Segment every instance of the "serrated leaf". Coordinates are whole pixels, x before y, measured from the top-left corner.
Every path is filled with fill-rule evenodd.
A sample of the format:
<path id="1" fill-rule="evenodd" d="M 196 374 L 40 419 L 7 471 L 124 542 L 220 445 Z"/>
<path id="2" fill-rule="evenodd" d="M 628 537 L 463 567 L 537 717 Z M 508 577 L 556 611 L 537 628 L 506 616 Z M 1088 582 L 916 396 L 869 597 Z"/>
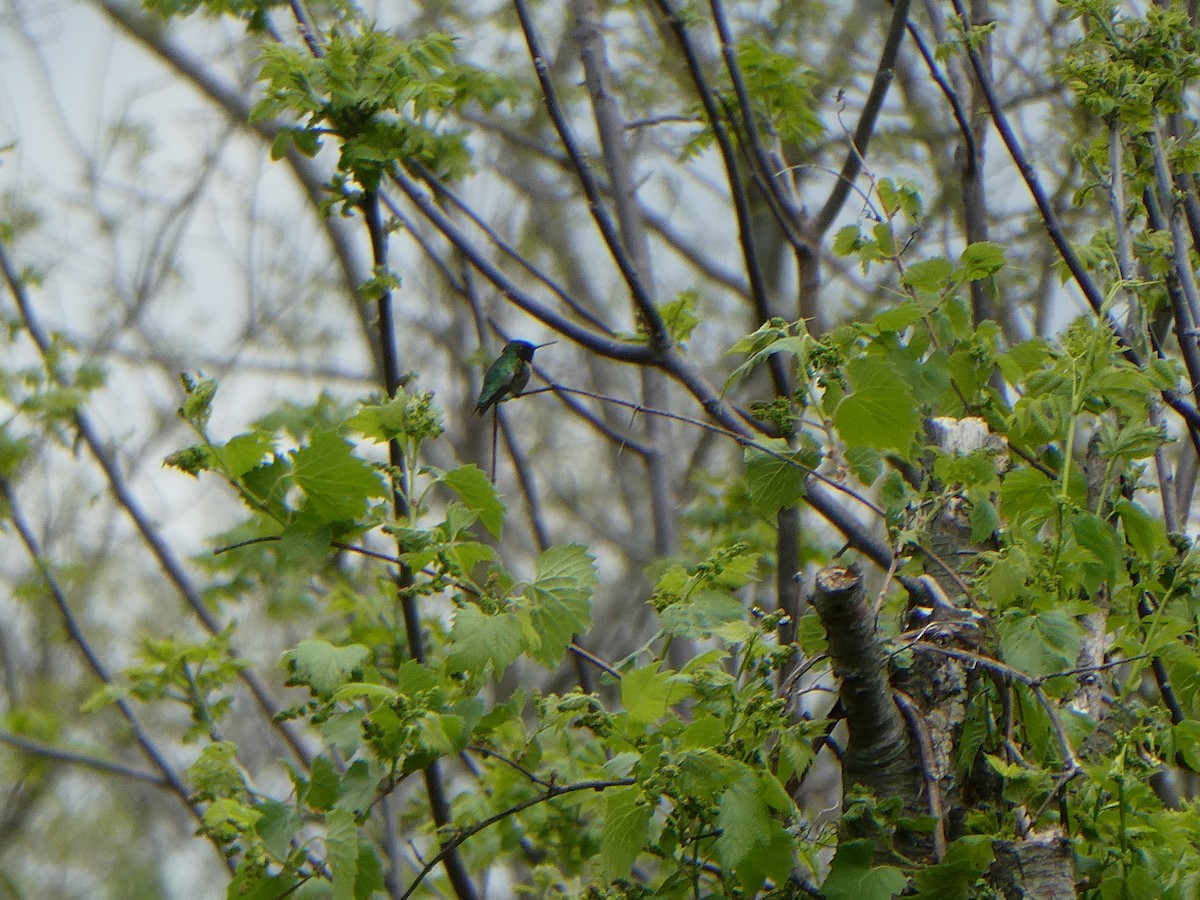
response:
<path id="1" fill-rule="evenodd" d="M 834 420 L 843 439 L 850 445 L 907 451 L 920 425 L 920 413 L 911 390 L 891 364 L 880 356 L 869 356 L 852 359 L 845 368 L 854 392 L 841 400 L 834 413 Z"/>
<path id="2" fill-rule="evenodd" d="M 963 277 L 968 280 L 973 281 L 988 277 L 1000 271 L 1005 266 L 1005 251 L 1003 246 L 993 242 L 984 241 L 971 244 L 966 247 L 960 257 L 960 263 L 963 268 Z"/>
<path id="3" fill-rule="evenodd" d="M 751 773 L 747 773 L 723 792 L 718 805 L 717 827 L 721 832 L 715 843 L 715 849 L 722 866 L 728 869 L 738 867 L 756 847 L 768 841 L 771 817 L 766 803 L 762 796 L 757 778 Z"/>
<path id="4" fill-rule="evenodd" d="M 1091 559 L 1082 563 L 1083 587 L 1093 594 L 1103 584 L 1114 586 L 1120 581 L 1124 568 L 1122 559 L 1124 545 L 1114 526 L 1096 516 L 1083 513 L 1073 515 L 1070 520 L 1070 527 L 1079 546 L 1087 551 Z"/>
<path id="5" fill-rule="evenodd" d="M 858 225 L 845 225 L 836 232 L 832 245 L 832 251 L 836 256 L 843 257 L 851 255 L 863 245 Z"/>
<path id="6" fill-rule="evenodd" d="M 331 523 L 357 519 L 365 514 L 370 499 L 386 497 L 386 491 L 379 472 L 370 464 L 354 455 L 352 444 L 334 432 L 325 431 L 314 434 L 309 444 L 293 452 L 293 476 L 296 483 L 306 495 L 309 507 L 322 521 Z"/>
<path id="7" fill-rule="evenodd" d="M 279 551 L 280 563 L 292 572 L 312 571 L 326 559 L 331 548 L 332 530 L 324 524 L 313 528 L 309 522 L 292 522 L 284 528 L 279 537 Z"/>
<path id="8" fill-rule="evenodd" d="M 198 757 L 187 770 L 187 775 L 198 791 L 211 797 L 219 797 L 238 794 L 245 790 L 245 782 L 241 767 L 237 760 L 237 745 L 229 741 L 220 741 L 205 745 Z"/>
<path id="9" fill-rule="evenodd" d="M 456 611 L 450 637 L 451 651 L 446 659 L 447 670 L 452 673 L 467 672 L 478 674 L 483 672 L 487 663 L 491 663 L 496 677 L 500 677 L 520 654 L 524 646 L 521 624 L 517 616 L 511 613 L 488 615 L 472 604 L 466 604 Z"/>
<path id="10" fill-rule="evenodd" d="M 687 794 L 708 803 L 749 771 L 746 764 L 730 758 L 710 749 L 699 749 L 681 755 L 677 762 L 680 772 L 680 786 Z M 717 726 L 722 732 L 719 742 L 725 741 L 724 727 L 719 721 Z"/>
<path id="11" fill-rule="evenodd" d="M 1027 521 L 1031 527 L 1037 527 L 1053 513 L 1057 505 L 1057 499 L 1051 480 L 1038 469 L 1027 467 L 1011 471 L 1003 480 L 1000 492 L 1000 512 L 1013 526 Z"/>
<path id="12" fill-rule="evenodd" d="M 355 761 L 340 778 L 337 798 L 333 805 L 335 809 L 340 809 L 357 815 L 370 810 L 371 805 L 376 798 L 376 791 L 379 781 L 372 773 L 369 764 L 361 759 Z"/>
<path id="13" fill-rule="evenodd" d="M 1008 664 L 1032 676 L 1041 676 L 1063 671 L 1072 667 L 1077 659 L 1083 636 L 1082 628 L 1071 615 L 1056 609 L 1033 614 L 1018 610 L 1001 617 L 997 625 L 1003 659 Z"/>
<path id="14" fill-rule="evenodd" d="M 477 513 L 481 521 L 493 537 L 500 539 L 504 520 L 505 510 L 489 477 L 476 465 L 470 464 L 448 472 L 441 479 L 446 485 L 456 492 L 466 506 Z"/>
<path id="15" fill-rule="evenodd" d="M 533 642 L 529 649 L 530 656 L 543 665 L 556 667 L 574 634 L 586 632 L 591 626 L 591 594 L 597 579 L 594 560 L 582 545 L 570 544 L 550 548 L 539 557 L 535 566 L 536 578 L 526 589 L 521 607 L 529 617 Z"/>
<path id="16" fill-rule="evenodd" d="M 633 786 L 610 790 L 607 795 L 604 826 L 600 850 L 601 864 L 604 875 L 610 880 L 628 877 L 639 853 L 647 841 L 652 810 L 648 804 L 639 804 L 640 790 Z"/>
<path id="17" fill-rule="evenodd" d="M 999 530 L 1001 526 L 999 515 L 993 503 L 985 496 L 973 498 L 969 516 L 971 529 L 970 540 L 975 543 L 981 543 L 991 538 L 993 534 Z"/>
<path id="18" fill-rule="evenodd" d="M 399 697 L 399 692 L 389 685 L 363 682 L 353 682 L 340 687 L 332 693 L 331 698 L 335 701 L 346 701 L 362 699 L 367 699 L 376 704 L 384 704 L 393 702 Z"/>
<path id="19" fill-rule="evenodd" d="M 1121 498 L 1114 506 L 1114 510 L 1121 519 L 1126 539 L 1138 554 L 1146 558 L 1152 558 L 1156 552 L 1169 548 L 1165 525 L 1162 520 L 1151 515 L 1141 504 Z"/>
<path id="20" fill-rule="evenodd" d="M 622 702 L 634 723 L 648 724 L 653 723 L 668 713 L 672 707 L 693 693 L 692 685 L 685 677 L 671 671 L 659 672 L 657 662 L 626 674 L 621 681 L 621 694 Z"/>
<path id="21" fill-rule="evenodd" d="M 228 441 L 218 452 L 225 466 L 234 478 L 239 478 L 263 463 L 265 459 L 273 454 L 274 442 L 271 435 L 261 432 L 248 432 L 236 436 Z"/>
<path id="22" fill-rule="evenodd" d="M 796 843 L 794 839 L 776 819 L 768 819 L 765 839 L 735 867 L 735 873 L 747 896 L 756 896 L 768 877 L 777 884 L 786 883 L 793 869 Z"/>
<path id="23" fill-rule="evenodd" d="M 817 460 L 813 458 L 811 451 L 791 449 L 784 439 L 760 439 L 758 443 L 776 452 L 772 455 L 753 446 L 745 449 L 745 472 L 752 505 L 756 511 L 765 516 L 773 516 L 781 508 L 795 505 L 805 494 L 805 478 Z"/>
<path id="24" fill-rule="evenodd" d="M 982 835 L 968 835 L 950 844 L 941 863 L 918 870 L 914 875 L 914 881 L 918 891 L 915 896 L 921 900 L 960 900 L 971 895 L 971 890 L 980 876 L 986 872 L 995 858 L 989 837 Z"/>
<path id="25" fill-rule="evenodd" d="M 303 819 L 295 807 L 266 798 L 256 805 L 261 814 L 255 825 L 255 830 L 262 840 L 267 850 L 279 861 L 286 859 L 291 841 L 303 825 Z"/>
<path id="26" fill-rule="evenodd" d="M 357 879 L 359 852 L 358 829 L 352 813 L 344 810 L 336 809 L 329 812 L 326 817 L 326 834 L 325 839 L 328 864 L 332 872 L 332 895 L 335 900 L 355 900 L 355 884 Z"/>
<path id="27" fill-rule="evenodd" d="M 727 378 L 722 390 L 722 397 L 733 386 L 770 357 L 779 353 L 787 353 L 797 357 L 802 361 L 807 360 L 807 355 L 813 343 L 812 338 L 806 334 L 781 336 L 757 350 Z"/>
<path id="28" fill-rule="evenodd" d="M 860 482 L 866 485 L 872 485 L 883 472 L 882 458 L 880 453 L 871 447 L 846 447 L 845 458 L 849 469 Z"/>
<path id="29" fill-rule="evenodd" d="M 907 267 L 901 279 L 901 283 L 918 291 L 939 292 L 946 287 L 953 273 L 953 267 L 949 261 L 940 257 L 936 257 L 915 263 Z"/>
<path id="30" fill-rule="evenodd" d="M 882 332 L 900 332 L 921 319 L 923 312 L 915 303 L 905 302 L 878 314 L 873 320 L 876 327 Z"/>
<path id="31" fill-rule="evenodd" d="M 840 843 L 831 865 L 830 872 L 822 886 L 823 893 L 830 900 L 888 900 L 899 895 L 906 888 L 906 878 L 900 870 L 889 866 L 871 866 L 875 846 L 871 840 L 860 840 Z"/>
<path id="32" fill-rule="evenodd" d="M 304 640 L 293 649 L 284 653 L 282 659 L 294 676 L 303 683 L 310 685 L 317 694 L 327 694 L 351 679 L 352 675 L 371 657 L 371 649 L 359 643 L 338 647 L 322 639 L 314 638 Z"/>
<path id="33" fill-rule="evenodd" d="M 669 335 L 675 344 L 684 345 L 702 319 L 695 313 L 699 297 L 695 290 L 681 291 L 676 299 L 658 307 L 661 317 Z"/>
<path id="34" fill-rule="evenodd" d="M 746 613 L 741 601 L 731 594 L 723 591 L 699 590 L 687 597 L 660 610 L 659 617 L 666 632 L 678 636 L 696 639 L 710 637 L 717 628 L 732 621 L 741 621 Z"/>

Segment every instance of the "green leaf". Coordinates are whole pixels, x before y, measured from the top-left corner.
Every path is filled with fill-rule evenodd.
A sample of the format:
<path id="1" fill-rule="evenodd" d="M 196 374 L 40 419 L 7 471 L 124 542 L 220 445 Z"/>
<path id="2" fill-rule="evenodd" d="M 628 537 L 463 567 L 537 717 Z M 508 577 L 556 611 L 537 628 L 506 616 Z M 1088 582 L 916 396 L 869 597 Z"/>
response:
<path id="1" fill-rule="evenodd" d="M 274 453 L 274 441 L 272 436 L 263 432 L 257 431 L 240 434 L 229 440 L 218 452 L 225 466 L 234 478 L 239 478 L 258 466 Z"/>
<path id="2" fill-rule="evenodd" d="M 861 482 L 866 485 L 871 485 L 879 478 L 883 471 L 882 460 L 880 453 L 872 448 L 858 446 L 846 448 L 845 455 L 846 462 L 853 475 Z"/>
<path id="3" fill-rule="evenodd" d="M 667 715 L 674 705 L 693 694 L 692 685 L 686 677 L 670 671 L 658 672 L 658 663 L 653 663 L 626 674 L 621 681 L 621 699 L 632 721 L 641 724 L 650 724 Z"/>
<path id="4" fill-rule="evenodd" d="M 1000 618 L 997 624 L 1002 655 L 1006 663 L 1032 676 L 1042 676 L 1066 670 L 1074 666 L 1077 659 L 1083 636 L 1082 628 L 1072 616 L 1061 610 L 1054 609 L 1034 614 L 1015 609 Z"/>
<path id="5" fill-rule="evenodd" d="M 1005 251 L 1002 245 L 992 242 L 983 241 L 971 244 L 966 247 L 960 257 L 960 263 L 964 269 L 963 277 L 970 281 L 979 280 L 993 275 L 1002 269 L 1005 264 Z"/>
<path id="6" fill-rule="evenodd" d="M 336 701 L 350 701 L 364 698 L 373 702 L 377 705 L 394 702 L 400 695 L 400 691 L 389 685 L 365 682 L 351 682 L 340 687 L 332 692 L 331 698 Z"/>
<path id="7" fill-rule="evenodd" d="M 303 802 L 313 810 L 325 811 L 331 809 L 336 800 L 340 784 L 340 775 L 328 756 L 320 755 L 314 759 L 306 788 L 303 793 Z"/>
<path id="8" fill-rule="evenodd" d="M 281 129 L 272 140 L 270 150 L 270 157 L 272 161 L 277 161 L 281 159 L 285 156 L 292 145 L 292 132 L 287 129 Z"/>
<path id="9" fill-rule="evenodd" d="M 301 884 L 294 875 L 282 875 L 264 876 L 258 867 L 246 867 L 244 863 L 245 870 L 240 870 L 229 884 L 225 895 L 228 900 L 278 900 L 282 897 L 290 896 Z"/>
<path id="10" fill-rule="evenodd" d="M 500 539 L 504 520 L 505 509 L 496 492 L 495 487 L 488 476 L 476 465 L 470 464 L 446 473 L 441 480 L 449 487 L 456 492 L 466 506 L 477 513 L 481 521 L 493 537 Z"/>
<path id="11" fill-rule="evenodd" d="M 537 559 L 535 581 L 526 588 L 522 607 L 528 615 L 535 641 L 529 651 L 532 658 L 545 666 L 557 666 L 574 634 L 587 632 L 591 626 L 591 594 L 597 579 L 594 560 L 582 545 L 570 544 L 550 548 Z"/>
<path id="12" fill-rule="evenodd" d="M 205 377 L 194 378 L 189 375 L 185 374 L 180 376 L 187 395 L 183 404 L 179 411 L 180 416 L 203 430 L 211 416 L 212 406 L 218 387 L 217 383 L 214 379 Z"/>
<path id="13" fill-rule="evenodd" d="M 754 849 L 768 840 L 771 819 L 768 807 L 762 796 L 758 780 L 754 774 L 747 773 L 722 793 L 718 806 L 717 826 L 721 833 L 715 843 L 715 849 L 722 866 L 729 869 L 739 866 Z"/>
<path id="14" fill-rule="evenodd" d="M 746 764 L 732 759 L 710 749 L 699 749 L 680 755 L 677 760 L 680 771 L 680 786 L 689 795 L 708 803 L 749 771 Z M 717 722 L 722 731 L 719 742 L 725 741 L 724 726 Z"/>
<path id="15" fill-rule="evenodd" d="M 338 789 L 338 796 L 332 807 L 358 815 L 368 812 L 376 797 L 376 791 L 379 781 L 372 773 L 366 760 L 359 759 L 354 762 L 341 777 Z"/>
<path id="16" fill-rule="evenodd" d="M 941 257 L 937 257 L 915 263 L 907 267 L 901 279 L 901 283 L 918 291 L 939 292 L 945 288 L 953 275 L 953 267 L 949 261 Z"/>
<path id="17" fill-rule="evenodd" d="M 1173 726 L 1172 733 L 1175 748 L 1180 752 L 1192 771 L 1200 771 L 1200 722 L 1193 719 L 1187 719 Z"/>
<path id="18" fill-rule="evenodd" d="M 1032 529 L 1039 526 L 1057 509 L 1057 498 L 1055 486 L 1047 476 L 1033 467 L 1015 469 L 1004 478 L 1000 492 L 1000 509 L 1003 516 L 1013 525 L 1027 522 Z"/>
<path id="19" fill-rule="evenodd" d="M 27 434 L 17 438 L 13 438 L 5 425 L 0 425 L 0 478 L 9 479 L 16 478 L 18 471 L 34 447 L 34 439 Z"/>
<path id="20" fill-rule="evenodd" d="M 316 694 L 327 694 L 351 679 L 361 667 L 371 656 L 371 649 L 361 644 L 355 644 L 339 647 L 319 638 L 305 639 L 293 649 L 283 653 L 282 660 L 293 677 L 288 680 L 309 685 Z"/>
<path id="21" fill-rule="evenodd" d="M 941 863 L 917 871 L 913 876 L 918 892 L 915 896 L 924 900 L 959 900 L 972 896 L 971 891 L 979 877 L 987 871 L 994 859 L 990 835 L 967 835 L 950 844 Z"/>
<path id="22" fill-rule="evenodd" d="M 987 540 L 1000 529 L 1002 524 L 995 506 L 985 494 L 981 496 L 972 497 L 972 504 L 969 515 L 971 530 L 970 538 L 972 542 L 981 543 Z"/>
<path id="23" fill-rule="evenodd" d="M 345 427 L 373 440 L 378 443 L 384 443 L 398 438 L 416 441 L 439 436 L 444 429 L 439 412 L 432 404 L 432 396 L 428 393 L 416 395 L 399 393 L 391 399 L 379 404 L 364 404 L 345 423 Z"/>
<path id="24" fill-rule="evenodd" d="M 792 450 L 783 438 L 772 439 L 764 438 L 757 442 L 779 455 L 768 454 L 755 447 L 746 447 L 745 454 L 746 479 L 754 509 L 764 516 L 774 516 L 781 508 L 795 505 L 805 494 L 805 478 L 818 461 L 810 451 L 802 450 L 798 451 Z"/>
<path id="25" fill-rule="evenodd" d="M 313 528 L 310 522 L 301 521 L 288 524 L 280 534 L 279 547 L 280 563 L 292 572 L 313 572 L 328 556 L 331 548 L 332 530 L 324 524 Z"/>
<path id="26" fill-rule="evenodd" d="M 492 665 L 495 677 L 500 677 L 520 654 L 523 648 L 522 628 L 519 619 L 511 613 L 487 615 L 473 604 L 466 604 L 456 611 L 450 637 L 451 651 L 446 659 L 447 670 L 452 673 L 466 672 L 481 674 L 488 663 Z"/>
<path id="27" fill-rule="evenodd" d="M 1024 591 L 1026 583 L 1033 573 L 1029 560 L 1023 550 L 1014 549 L 994 561 L 984 576 L 985 593 L 998 609 L 1002 609 L 1018 601 Z"/>
<path id="28" fill-rule="evenodd" d="M 1164 522 L 1159 518 L 1152 516 L 1141 504 L 1121 498 L 1114 506 L 1114 510 L 1121 520 L 1124 530 L 1126 540 L 1140 556 L 1148 559 L 1153 557 L 1156 552 L 1170 548 Z"/>
<path id="29" fill-rule="evenodd" d="M 333 900 L 356 900 L 355 884 L 357 879 L 359 852 L 358 830 L 352 812 L 336 809 L 329 812 L 326 817 L 326 846 L 329 867 L 332 871 L 332 892 Z"/>
<path id="30" fill-rule="evenodd" d="M 745 610 L 741 601 L 729 592 L 710 590 L 697 590 L 687 597 L 662 609 L 659 613 L 665 631 L 678 636 L 696 639 L 711 637 L 716 629 L 729 622 L 740 621 L 745 617 Z"/>
<path id="31" fill-rule="evenodd" d="M 652 809 L 648 804 L 640 803 L 641 791 L 635 786 L 611 789 L 607 794 L 605 818 L 600 850 L 601 865 L 605 877 L 611 880 L 628 877 L 639 853 L 648 840 Z"/>
<path id="32" fill-rule="evenodd" d="M 306 495 L 309 508 L 324 522 L 340 522 L 359 518 L 365 515 L 370 498 L 382 498 L 387 495 L 380 473 L 370 464 L 354 455 L 351 443 L 334 432 L 326 431 L 314 434 L 310 443 L 293 453 L 293 475 L 296 483 Z"/>
<path id="33" fill-rule="evenodd" d="M 1095 593 L 1103 583 L 1116 587 L 1124 573 L 1123 556 L 1124 543 L 1113 526 L 1099 517 L 1085 513 L 1071 515 L 1070 526 L 1079 546 L 1088 552 L 1090 559 L 1082 562 L 1083 586 L 1090 593 Z"/>
<path id="34" fill-rule="evenodd" d="M 900 870 L 889 866 L 872 867 L 871 863 L 875 846 L 871 840 L 859 840 L 840 843 L 830 868 L 830 872 L 822 886 L 823 893 L 830 900 L 890 900 L 901 893 L 906 887 L 906 878 Z"/>
<path id="35" fill-rule="evenodd" d="M 679 292 L 676 299 L 658 307 L 661 316 L 668 333 L 675 344 L 683 346 L 702 319 L 695 312 L 700 295 L 694 290 Z"/>
<path id="36" fill-rule="evenodd" d="M 832 245 L 832 251 L 836 256 L 843 257 L 848 256 L 857 251 L 863 245 L 858 225 L 852 224 L 841 227 L 836 233 Z"/>
<path id="37" fill-rule="evenodd" d="M 385 886 L 383 869 L 372 845 L 368 841 L 360 842 L 354 893 L 355 900 L 372 900 Z"/>
<path id="38" fill-rule="evenodd" d="M 908 327 L 922 318 L 923 312 L 917 304 L 910 302 L 905 302 L 879 313 L 873 320 L 876 327 L 882 332 L 901 332 Z"/>
<path id="39" fill-rule="evenodd" d="M 722 397 L 733 386 L 770 357 L 779 353 L 787 353 L 797 357 L 802 361 L 806 360 L 808 352 L 815 342 L 808 334 L 780 336 L 758 349 L 728 377 L 722 390 Z"/>
<path id="40" fill-rule="evenodd" d="M 262 813 L 255 825 L 255 830 L 262 840 L 265 847 L 279 862 L 287 858 L 290 843 L 303 825 L 303 819 L 297 810 L 292 806 L 268 799 L 264 799 L 258 803 L 256 808 Z"/>
<path id="41" fill-rule="evenodd" d="M 769 819 L 766 825 L 767 829 L 766 836 L 735 868 L 736 876 L 749 897 L 756 895 L 767 878 L 778 884 L 786 883 L 794 867 L 795 840 L 784 828 L 782 824 L 774 819 Z"/>
<path id="42" fill-rule="evenodd" d="M 911 390 L 894 367 L 882 357 L 869 356 L 852 359 L 845 367 L 854 392 L 841 400 L 834 413 L 834 420 L 842 437 L 849 445 L 908 451 L 920 425 L 920 413 Z"/>
<path id="43" fill-rule="evenodd" d="M 237 745 L 229 741 L 220 741 L 205 746 L 196 760 L 187 770 L 188 777 L 200 795 L 209 798 L 222 797 L 239 794 L 245 791 L 245 782 L 243 772 L 237 760 Z"/>

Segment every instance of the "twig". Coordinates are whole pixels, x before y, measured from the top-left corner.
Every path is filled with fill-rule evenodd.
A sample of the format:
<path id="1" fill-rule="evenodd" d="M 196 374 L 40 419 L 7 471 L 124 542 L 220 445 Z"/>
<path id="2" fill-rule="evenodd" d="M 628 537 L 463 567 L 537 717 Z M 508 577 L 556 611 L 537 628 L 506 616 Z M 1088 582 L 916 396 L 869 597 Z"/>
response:
<path id="1" fill-rule="evenodd" d="M 905 718 L 918 750 L 923 778 L 925 782 L 930 813 L 935 822 L 932 838 L 933 844 L 933 858 L 935 862 L 940 862 L 946 854 L 946 839 L 944 823 L 945 812 L 942 798 L 940 781 L 935 770 L 935 756 L 929 726 L 920 710 L 912 699 L 905 692 L 892 688 L 893 698 Z"/>
<path id="2" fill-rule="evenodd" d="M 79 752 L 56 747 L 16 734 L 0 731 L 0 743 L 21 751 L 30 755 L 60 763 L 84 767 L 108 774 L 116 775 L 173 791 L 174 787 L 165 775 L 132 768 L 124 765 Z"/>
<path id="3" fill-rule="evenodd" d="M 750 298 L 759 317 L 765 321 L 770 315 L 771 306 L 754 233 L 752 212 L 740 172 L 735 151 L 703 69 L 684 23 L 669 0 L 657 0 L 657 5 L 674 34 L 683 54 L 721 155 L 737 222 L 739 241 L 749 284 Z M 780 221 L 785 233 L 794 241 L 787 222 Z"/>
<path id="4" fill-rule="evenodd" d="M 559 787 L 553 786 L 543 793 L 520 802 L 459 832 L 452 838 L 444 843 L 440 852 L 425 863 L 412 883 L 398 900 L 405 900 L 413 894 L 427 876 L 441 861 L 446 854 L 454 851 L 465 841 L 494 824 L 531 807 L 566 794 L 586 790 L 602 791 L 608 788 L 633 785 L 637 782 L 633 777 L 609 781 L 587 781 Z"/>
<path id="5" fill-rule="evenodd" d="M 1081 770 L 1060 717 L 1058 710 L 1045 694 L 1041 687 L 1043 682 L 1054 676 L 1032 676 L 991 657 L 961 649 L 941 646 L 921 640 L 916 640 L 911 645 L 914 650 L 941 654 L 978 665 L 1026 686 L 1046 712 L 1051 729 L 1054 733 L 1064 762 L 1064 772 L 1075 772 Z"/>
<path id="6" fill-rule="evenodd" d="M 862 167 L 862 160 L 866 157 L 871 138 L 894 74 L 894 67 L 906 26 L 910 0 L 894 0 L 892 7 L 892 18 L 873 82 L 862 111 L 842 168 L 842 177 L 836 181 L 830 195 L 810 225 L 810 232 L 819 236 L 824 234 L 836 219 L 849 193 L 849 185 L 855 181 Z"/>
<path id="7" fill-rule="evenodd" d="M 753 449 L 803 471 L 814 478 L 858 501 L 881 517 L 886 516 L 886 512 L 871 500 L 848 487 L 774 449 L 762 445 L 742 433 L 717 425 L 667 411 L 649 408 L 637 403 L 581 389 L 568 387 L 560 384 L 552 384 L 549 389 L 558 392 L 581 395 L 630 409 L 638 413 L 666 418 L 710 431 L 730 438 L 742 446 Z"/>
<path id="8" fill-rule="evenodd" d="M 562 286 L 501 237 L 490 224 L 477 213 L 448 186 L 426 167 L 419 163 L 414 163 L 414 168 L 421 176 L 439 195 L 443 196 L 464 215 L 500 250 L 545 286 L 582 319 L 605 334 L 613 337 L 614 333 L 609 326 L 572 297 Z"/>
<path id="9" fill-rule="evenodd" d="M 8 480 L 0 477 L 0 494 L 7 508 L 8 518 L 49 593 L 69 638 L 79 651 L 90 670 L 101 684 L 111 686 L 115 680 L 91 645 L 72 609 L 61 586 L 43 554 L 38 541 L 25 519 L 20 503 Z M 189 790 L 173 767 L 151 738 L 127 699 L 118 696 L 113 703 L 127 723 L 134 738 L 147 758 L 162 775 L 164 785 L 175 794 L 199 823 L 203 825 L 203 812 L 192 800 Z M 226 865 L 232 873 L 234 868 L 232 859 L 226 858 Z"/>
<path id="10" fill-rule="evenodd" d="M 671 343 L 667 329 L 635 263 L 630 257 L 604 204 L 602 194 L 588 162 L 578 145 L 570 125 L 558 101 L 556 90 L 550 78 L 546 54 L 541 45 L 525 0 L 514 0 L 514 7 L 517 13 L 547 110 L 563 145 L 572 162 L 587 200 L 592 217 L 624 279 L 650 336 L 650 348 L 656 356 Z"/>
<path id="11" fill-rule="evenodd" d="M 90 418 L 82 408 L 77 408 L 73 415 L 76 430 L 104 474 L 118 506 L 128 515 L 146 545 L 164 573 L 204 628 L 212 635 L 220 634 L 223 629 L 183 567 L 134 496 L 112 454 L 104 446 Z M 50 341 L 35 314 L 25 285 L 9 259 L 5 243 L 0 239 L 0 267 L 24 324 L 47 368 L 48 375 L 61 385 L 62 381 L 49 364 L 52 350 Z M 290 723 L 275 719 L 279 710 L 262 680 L 251 668 L 238 668 L 238 676 L 249 690 L 264 717 L 281 736 L 294 755 L 306 768 L 311 765 L 312 754 L 304 745 Z"/>
<path id="12" fill-rule="evenodd" d="M 655 354 L 646 346 L 596 333 L 542 303 L 522 288 L 477 248 L 458 225 L 444 213 L 429 194 L 400 167 L 391 167 L 389 177 L 409 199 L 426 219 L 454 245 L 480 274 L 508 299 L 518 307 L 560 334 L 574 341 L 597 355 L 629 363 L 653 364 L 657 362 Z"/>

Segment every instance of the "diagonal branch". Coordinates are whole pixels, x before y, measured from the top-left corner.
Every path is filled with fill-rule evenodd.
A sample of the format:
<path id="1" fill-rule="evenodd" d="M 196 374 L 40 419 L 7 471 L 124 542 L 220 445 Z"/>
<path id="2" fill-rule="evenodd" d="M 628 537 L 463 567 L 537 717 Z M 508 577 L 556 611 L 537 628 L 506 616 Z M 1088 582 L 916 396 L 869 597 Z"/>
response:
<path id="1" fill-rule="evenodd" d="M 81 407 L 73 413 L 75 429 L 104 474 L 118 506 L 125 511 L 163 572 L 207 631 L 214 636 L 222 632 L 221 624 L 207 606 L 199 590 L 163 537 L 155 528 L 148 515 L 134 496 L 111 451 L 105 447 L 89 416 Z M 35 313 L 23 280 L 12 264 L 4 242 L 0 240 L 0 269 L 18 309 L 21 319 L 45 365 L 48 376 L 61 386 L 62 380 L 50 362 L 53 352 L 50 340 Z M 277 719 L 279 708 L 258 673 L 247 667 L 238 669 L 239 677 L 249 690 L 265 719 L 270 722 L 294 754 L 306 767 L 311 764 L 312 754 L 303 744 L 291 723 Z"/>
<path id="2" fill-rule="evenodd" d="M 651 350 L 658 355 L 671 345 L 669 333 L 635 262 L 631 257 L 604 203 L 600 187 L 585 156 L 580 148 L 565 114 L 558 100 L 557 92 L 549 75 L 548 58 L 541 45 L 525 0 L 513 0 L 548 112 L 564 147 L 570 157 L 587 200 L 590 212 L 631 293 L 632 297 L 647 330 Z"/>
<path id="3" fill-rule="evenodd" d="M 559 787 L 553 785 L 543 793 L 520 802 L 462 831 L 444 844 L 442 851 L 424 865 L 408 889 L 398 900 L 405 900 L 413 894 L 432 870 L 441 862 L 444 855 L 457 849 L 462 843 L 491 826 L 526 809 L 564 795 L 580 791 L 590 790 L 599 792 L 612 787 L 630 786 L 636 783 L 634 777 L 607 781 L 597 780 L 576 783 Z"/>
<path id="4" fill-rule="evenodd" d="M 837 217 L 850 193 L 850 188 L 861 171 L 875 127 L 894 74 L 896 60 L 905 31 L 910 0 L 896 0 L 893 5 L 892 18 L 873 82 L 853 136 L 841 173 L 824 205 L 809 225 L 809 232 L 818 237 L 826 233 Z"/>

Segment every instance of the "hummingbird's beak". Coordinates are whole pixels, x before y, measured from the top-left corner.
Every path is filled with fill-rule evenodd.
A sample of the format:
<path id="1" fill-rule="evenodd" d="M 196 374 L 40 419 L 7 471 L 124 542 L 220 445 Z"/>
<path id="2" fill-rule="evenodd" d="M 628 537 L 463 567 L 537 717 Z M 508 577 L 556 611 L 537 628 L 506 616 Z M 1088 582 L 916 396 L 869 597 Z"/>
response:
<path id="1" fill-rule="evenodd" d="M 534 350 L 539 349 L 546 346 L 557 343 L 556 339 L 548 342 L 535 345 Z"/>

